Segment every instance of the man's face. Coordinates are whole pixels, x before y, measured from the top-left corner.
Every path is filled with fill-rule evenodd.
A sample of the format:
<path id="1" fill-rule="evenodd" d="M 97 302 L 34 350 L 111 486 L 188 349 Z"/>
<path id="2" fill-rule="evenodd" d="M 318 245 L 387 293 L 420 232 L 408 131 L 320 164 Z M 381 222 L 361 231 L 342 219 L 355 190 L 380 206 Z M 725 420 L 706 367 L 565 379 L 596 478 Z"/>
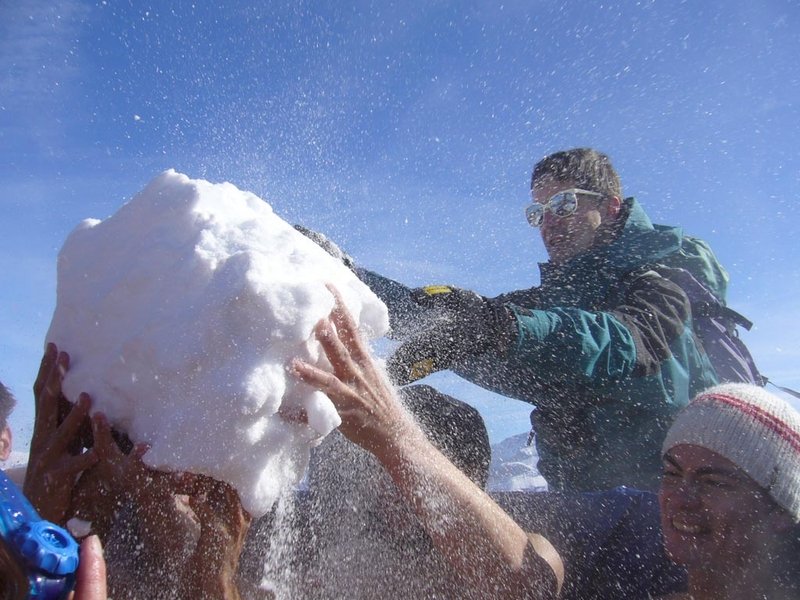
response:
<path id="1" fill-rule="evenodd" d="M 551 261 L 555 263 L 563 263 L 575 256 L 591 248 L 595 243 L 600 226 L 608 216 L 607 199 L 579 194 L 577 210 L 572 214 L 560 218 L 547 209 L 544 214 L 544 219 L 540 228 L 543 241 Z M 542 177 L 535 182 L 532 191 L 534 200 L 540 204 L 545 205 L 553 195 L 561 191 L 579 187 L 572 181 L 557 181 L 549 177 Z"/>
<path id="2" fill-rule="evenodd" d="M 764 552 L 777 532 L 783 512 L 745 472 L 727 459 L 705 448 L 692 445 L 680 445 L 673 448 L 665 455 L 663 476 L 659 497 L 665 549 L 675 563 L 686 566 L 689 570 L 728 569 L 746 568 L 748 561 Z"/>

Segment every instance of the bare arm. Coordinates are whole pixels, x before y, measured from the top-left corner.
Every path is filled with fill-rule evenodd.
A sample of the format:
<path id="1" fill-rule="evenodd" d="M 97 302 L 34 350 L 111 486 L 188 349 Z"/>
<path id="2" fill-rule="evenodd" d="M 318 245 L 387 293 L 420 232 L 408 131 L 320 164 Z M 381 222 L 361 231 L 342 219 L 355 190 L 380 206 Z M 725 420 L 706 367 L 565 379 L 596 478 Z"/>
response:
<path id="1" fill-rule="evenodd" d="M 543 536 L 527 534 L 486 494 L 464 475 L 437 450 L 403 408 L 384 374 L 376 367 L 359 336 L 354 321 L 333 289 L 337 301 L 330 319 L 319 322 L 316 330 L 317 336 L 333 368 L 330 373 L 298 360 L 292 365 L 300 379 L 327 394 L 337 408 L 342 419 L 341 431 L 351 440 L 373 453 L 392 477 L 401 494 L 414 510 L 439 551 L 475 588 L 493 596 L 545 598 L 556 597 L 563 578 L 563 564 L 554 547 Z"/>

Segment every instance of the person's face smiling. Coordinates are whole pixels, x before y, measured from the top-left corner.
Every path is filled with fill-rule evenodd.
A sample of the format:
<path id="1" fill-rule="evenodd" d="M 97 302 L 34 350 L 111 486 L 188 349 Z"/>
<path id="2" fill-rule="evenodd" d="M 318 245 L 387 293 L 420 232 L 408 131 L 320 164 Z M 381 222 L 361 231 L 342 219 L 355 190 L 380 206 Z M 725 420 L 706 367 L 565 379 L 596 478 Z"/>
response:
<path id="1" fill-rule="evenodd" d="M 563 217 L 556 216 L 549 210 L 545 211 L 540 229 L 542 238 L 551 261 L 555 263 L 562 263 L 592 247 L 595 242 L 598 230 L 606 215 L 605 199 L 586 195 L 579 194 L 576 212 Z M 557 181 L 548 176 L 535 181 L 532 191 L 534 200 L 540 204 L 546 205 L 552 196 L 561 191 L 579 187 L 572 181 Z"/>
<path id="2" fill-rule="evenodd" d="M 673 561 L 688 568 L 690 573 L 694 570 L 722 569 L 726 572 L 740 567 L 744 568 L 751 559 L 768 547 L 769 541 L 777 531 L 781 510 L 760 486 L 731 461 L 703 447 L 685 444 L 676 446 L 667 452 L 664 459 L 664 472 L 659 496 L 662 528 L 665 548 Z"/>

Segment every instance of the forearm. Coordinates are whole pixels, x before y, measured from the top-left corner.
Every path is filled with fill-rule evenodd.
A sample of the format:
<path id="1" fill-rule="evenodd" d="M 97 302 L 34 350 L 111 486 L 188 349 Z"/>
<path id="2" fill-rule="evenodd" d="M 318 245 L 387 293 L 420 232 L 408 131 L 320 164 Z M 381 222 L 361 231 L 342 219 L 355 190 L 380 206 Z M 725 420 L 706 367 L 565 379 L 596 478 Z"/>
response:
<path id="1" fill-rule="evenodd" d="M 359 279 L 371 289 L 387 306 L 389 313 L 391 331 L 389 335 L 392 339 L 404 339 L 415 332 L 421 330 L 429 320 L 431 311 L 421 306 L 412 300 L 411 293 L 412 289 L 401 283 L 364 268 L 356 267 L 355 272 Z"/>
<path id="2" fill-rule="evenodd" d="M 293 361 L 292 368 L 299 379 L 325 393 L 335 405 L 342 420 L 340 429 L 347 438 L 373 453 L 391 476 L 404 499 L 415 512 L 440 553 L 485 596 L 496 597 L 499 589 L 503 597 L 522 597 L 545 598 L 554 597 L 563 574 L 560 559 L 550 544 L 540 537 L 529 538 L 524 531 L 487 496 L 430 444 L 421 429 L 403 409 L 398 398 L 383 374 L 376 366 L 359 336 L 356 324 L 336 291 L 331 289 L 337 301 L 329 319 L 317 323 L 315 334 L 331 364 L 332 372 L 327 372 L 300 360 Z"/>
<path id="3" fill-rule="evenodd" d="M 497 595 L 499 590 L 503 597 L 554 598 L 563 570 L 560 558 L 550 543 L 540 536 L 530 536 L 509 517 L 496 503 L 453 465 L 427 440 L 422 432 L 414 430 L 400 436 L 390 445 L 385 446 L 375 454 L 393 479 L 400 492 L 415 512 L 437 549 L 472 586 L 488 595 Z"/>

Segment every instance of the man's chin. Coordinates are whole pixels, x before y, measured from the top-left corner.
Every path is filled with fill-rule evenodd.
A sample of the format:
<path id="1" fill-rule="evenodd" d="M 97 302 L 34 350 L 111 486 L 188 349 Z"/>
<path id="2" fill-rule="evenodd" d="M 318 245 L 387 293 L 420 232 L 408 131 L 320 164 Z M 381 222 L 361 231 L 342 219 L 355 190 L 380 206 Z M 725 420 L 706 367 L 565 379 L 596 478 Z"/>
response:
<path id="1" fill-rule="evenodd" d="M 555 245 L 546 245 L 546 249 L 548 253 L 549 261 L 555 264 L 560 264 L 566 262 L 571 257 L 571 253 L 563 246 L 559 244 Z"/>
<path id="2" fill-rule="evenodd" d="M 699 539 L 691 540 L 679 535 L 670 535 L 667 531 L 664 534 L 664 544 L 666 552 L 670 559 L 676 564 L 690 569 L 702 567 L 709 564 L 709 560 L 713 555 L 713 551 L 709 553 L 707 545 L 704 539 Z"/>

